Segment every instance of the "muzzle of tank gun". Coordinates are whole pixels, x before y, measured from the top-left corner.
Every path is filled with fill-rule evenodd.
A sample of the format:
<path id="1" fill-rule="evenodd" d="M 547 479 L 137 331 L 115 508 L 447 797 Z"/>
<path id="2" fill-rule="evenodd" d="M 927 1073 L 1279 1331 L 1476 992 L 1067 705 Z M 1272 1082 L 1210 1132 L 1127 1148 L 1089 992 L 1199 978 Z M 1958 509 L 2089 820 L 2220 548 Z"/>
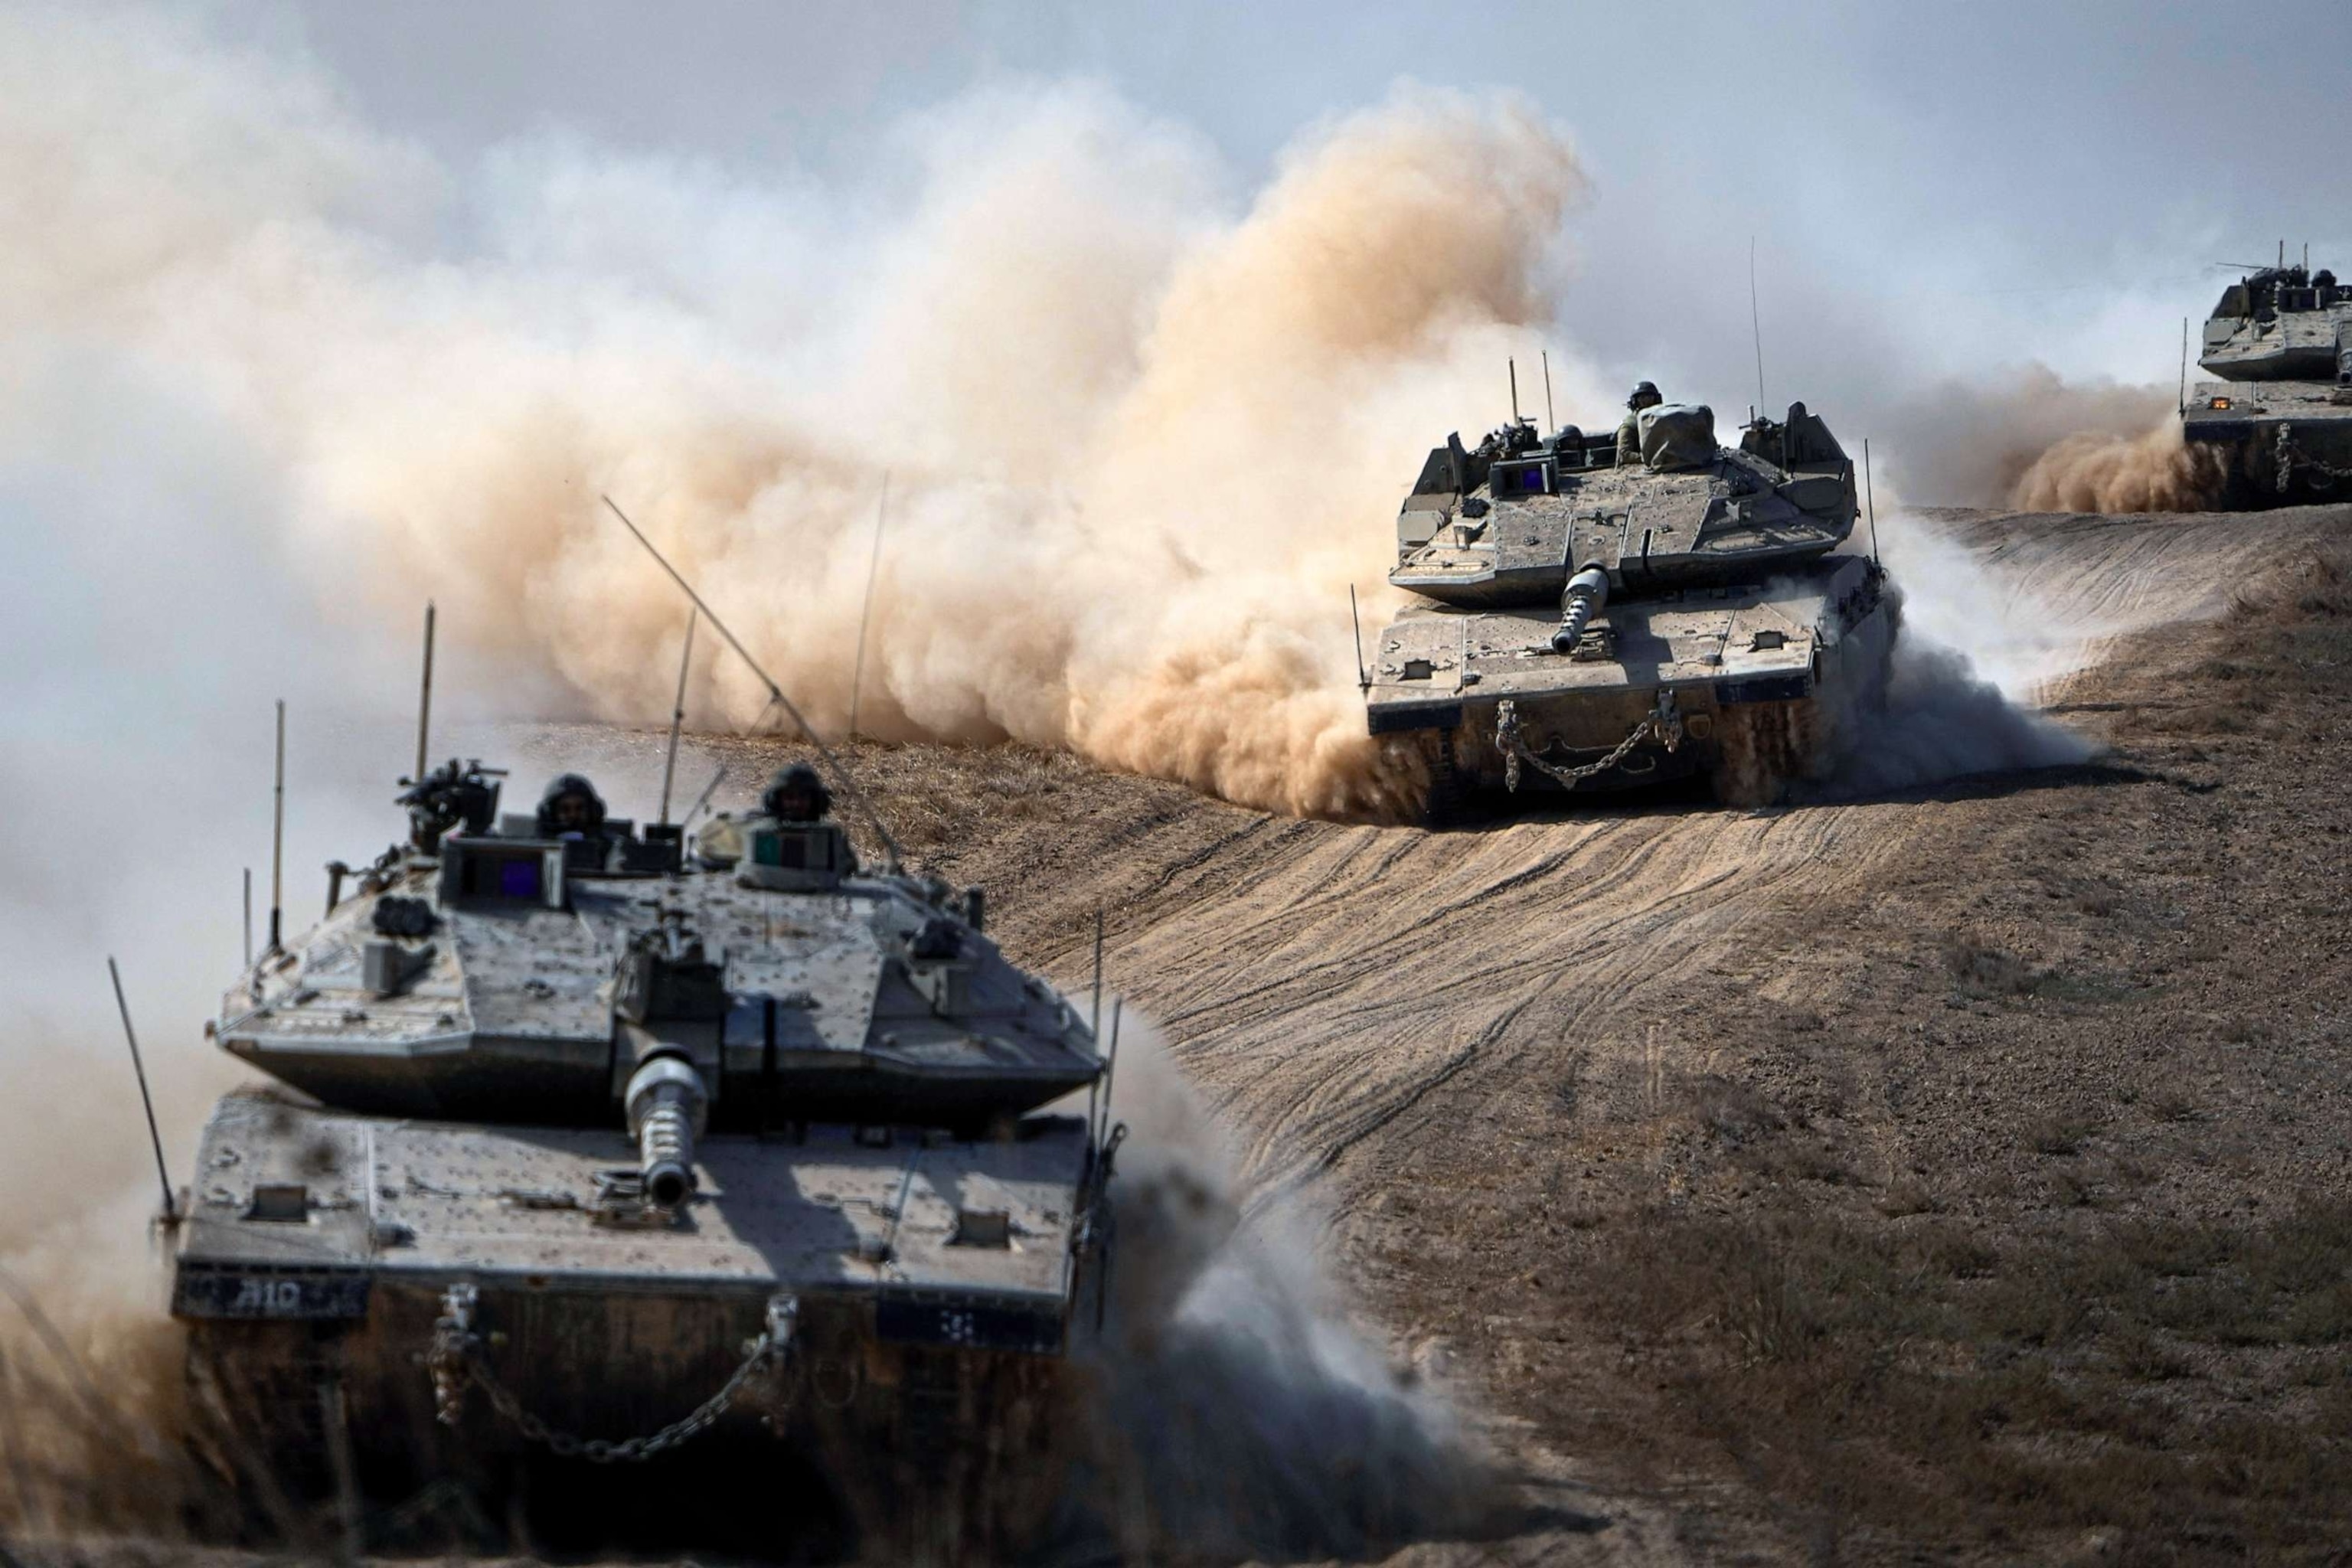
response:
<path id="1" fill-rule="evenodd" d="M 630 1079 L 624 1098 L 630 1132 L 639 1145 L 644 1195 L 648 1204 L 672 1210 L 685 1202 L 696 1188 L 693 1168 L 695 1142 L 708 1121 L 708 1090 L 698 1070 L 677 1057 L 661 1056 L 646 1061 Z"/>
<path id="2" fill-rule="evenodd" d="M 1590 566 L 1570 577 L 1563 596 L 1561 622 L 1550 639 L 1554 651 L 1565 654 L 1576 648 L 1592 615 L 1606 605 L 1608 579 L 1604 569 Z"/>

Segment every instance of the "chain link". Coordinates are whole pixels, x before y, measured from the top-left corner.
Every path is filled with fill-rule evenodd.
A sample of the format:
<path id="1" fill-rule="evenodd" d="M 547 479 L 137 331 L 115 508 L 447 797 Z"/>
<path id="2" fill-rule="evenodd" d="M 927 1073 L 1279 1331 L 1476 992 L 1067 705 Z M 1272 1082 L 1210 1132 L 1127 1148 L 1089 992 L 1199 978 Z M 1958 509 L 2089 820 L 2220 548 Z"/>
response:
<path id="1" fill-rule="evenodd" d="M 1661 691 L 1656 704 L 1612 751 L 1595 762 L 1565 768 L 1553 764 L 1529 749 L 1521 739 L 1515 702 L 1507 699 L 1498 705 L 1496 742 L 1504 755 L 1507 789 L 1515 793 L 1519 784 L 1520 764 L 1524 762 L 1566 787 L 1573 788 L 1577 784 L 1617 766 L 1645 736 L 1654 731 L 1670 752 L 1678 750 L 1684 735 L 1682 723 L 1672 691 Z"/>
<path id="2" fill-rule="evenodd" d="M 2315 470 L 2332 480 L 2352 479 L 2352 467 L 2338 467 L 2302 450 L 2292 437 L 2293 424 L 2287 423 L 2278 426 L 2274 441 L 2277 469 L 2277 489 L 2283 496 L 2289 488 L 2295 469 Z"/>
<path id="3" fill-rule="evenodd" d="M 446 1291 L 426 1360 L 435 1390 L 437 1419 L 444 1425 L 457 1425 L 468 1385 L 480 1388 L 496 1412 L 530 1440 L 542 1445 L 560 1457 L 581 1458 L 593 1463 L 641 1462 L 688 1441 L 715 1426 L 756 1376 L 781 1369 L 792 1348 L 799 1302 L 790 1295 L 779 1294 L 769 1300 L 764 1331 L 746 1345 L 746 1357 L 716 1393 L 683 1417 L 651 1433 L 618 1441 L 584 1437 L 557 1429 L 522 1406 L 519 1397 L 498 1380 L 480 1357 L 480 1338 L 473 1332 L 473 1316 L 479 1300 L 475 1286 L 460 1284 Z"/>

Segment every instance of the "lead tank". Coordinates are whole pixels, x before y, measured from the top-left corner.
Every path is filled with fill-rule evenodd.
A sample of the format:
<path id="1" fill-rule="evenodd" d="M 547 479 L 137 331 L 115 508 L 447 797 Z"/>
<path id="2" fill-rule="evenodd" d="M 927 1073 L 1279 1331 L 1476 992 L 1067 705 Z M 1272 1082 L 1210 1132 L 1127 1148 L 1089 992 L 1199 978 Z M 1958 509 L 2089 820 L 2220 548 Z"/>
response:
<path id="1" fill-rule="evenodd" d="M 1857 517 L 1853 466 L 1824 423 L 1795 403 L 1783 421 L 1755 420 L 1734 450 L 1720 446 L 1705 405 L 1663 405 L 1643 410 L 1621 465 L 1619 439 L 1565 426 L 1549 437 L 1517 418 L 1468 450 L 1455 436 L 1431 453 L 1400 512 L 1392 584 L 1423 598 L 1380 634 L 1366 677 L 1370 731 L 1417 748 L 1431 772 L 1430 816 L 1440 821 L 1482 797 L 1626 790 L 1705 773 L 1726 803 L 1769 805 L 1799 779 L 1824 774 L 1882 695 L 1896 619 L 1895 600 L 1874 560 L 1842 549 Z"/>
<path id="2" fill-rule="evenodd" d="M 1108 1244 L 1106 1190 L 1117 1133 L 1044 1106 L 1095 1084 L 1105 1068 L 1088 1022 L 1046 983 L 1010 963 L 986 934 L 982 895 L 897 870 L 862 868 L 813 775 L 781 780 L 763 816 L 718 821 L 694 839 L 605 817 L 584 780 L 564 779 L 539 814 L 499 816 L 496 773 L 456 761 L 407 791 L 410 838 L 373 863 L 316 928 L 269 952 L 229 986 L 209 1036 L 276 1084 L 224 1098 L 204 1131 L 176 1242 L 171 1310 L 187 1325 L 193 1393 L 248 1486 L 386 1499 L 454 1474 L 510 1497 L 534 1477 L 541 1541 L 583 1515 L 607 1521 L 585 1531 L 709 1543 L 688 1511 L 722 1516 L 738 1547 L 859 1548 L 940 1559 L 1016 1536 L 1045 1500 L 1022 1493 L 1024 1469 L 1050 1485 L 1067 1350 L 1089 1320 Z M 598 1486 L 585 1475 L 648 1465 Z"/>
<path id="3" fill-rule="evenodd" d="M 2227 475 L 2225 500 L 2233 506 L 2251 509 L 2340 500 L 2352 496 L 2352 290 L 2328 271 L 2283 265 L 2253 271 L 2227 289 L 2204 326 L 2200 364 L 2221 380 L 2197 384 L 2183 410 L 2184 437 L 2190 445 L 2215 454 Z"/>

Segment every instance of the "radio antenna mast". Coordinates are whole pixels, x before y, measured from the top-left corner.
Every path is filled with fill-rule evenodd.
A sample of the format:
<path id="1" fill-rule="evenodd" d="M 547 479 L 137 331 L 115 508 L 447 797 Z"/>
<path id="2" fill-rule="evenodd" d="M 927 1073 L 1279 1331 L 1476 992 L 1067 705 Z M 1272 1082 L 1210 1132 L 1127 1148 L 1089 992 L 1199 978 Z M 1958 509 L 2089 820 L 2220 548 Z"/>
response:
<path id="1" fill-rule="evenodd" d="M 1512 420 L 1515 426 L 1519 420 L 1519 412 L 1516 379 L 1516 369 L 1515 359 L 1506 359 L 1509 376 Z"/>
<path id="2" fill-rule="evenodd" d="M 771 706 L 782 707 L 795 723 L 802 736 L 819 755 L 842 795 L 852 801 L 885 847 L 889 871 L 898 872 L 903 854 L 899 845 L 885 826 L 867 796 L 807 721 L 804 715 L 690 584 L 607 495 L 599 498 L 678 587 L 768 689 Z"/>
<path id="3" fill-rule="evenodd" d="M 163 1191 L 164 1221 L 167 1226 L 176 1225 L 178 1218 L 150 1092 L 116 961 L 110 955 L 108 960 L 110 973 L 125 1032 L 144 1109 Z"/>
<path id="4" fill-rule="evenodd" d="M 414 782 L 420 784 L 425 781 L 428 768 L 429 722 L 432 692 L 436 620 L 436 605 L 428 600 L 425 619 L 424 649 L 415 764 Z"/>
<path id="5" fill-rule="evenodd" d="M 1355 647 L 1355 657 L 1360 691 L 1369 691 L 1369 676 L 1363 660 L 1360 634 L 1360 619 L 1355 586 L 1349 584 L 1350 608 Z"/>
<path id="6" fill-rule="evenodd" d="M 271 905 L 268 927 L 268 943 L 264 957 L 282 952 L 282 849 L 284 812 L 286 706 L 282 699 L 276 701 L 276 730 L 271 877 Z"/>
<path id="7" fill-rule="evenodd" d="M 1751 234 L 1749 273 L 1751 299 L 1751 325 L 1754 341 L 1759 386 L 1759 416 L 1769 406 L 1765 393 L 1764 372 L 1760 339 L 1760 312 L 1759 308 L 1756 272 L 1757 240 Z"/>
<path id="8" fill-rule="evenodd" d="M 1553 408 L 1551 382 L 1549 374 L 1548 348 L 1541 353 L 1547 414 L 1547 428 L 1557 430 Z"/>
<path id="9" fill-rule="evenodd" d="M 2186 368 L 2189 345 L 2189 320 L 2184 317 L 2183 323 L 2181 358 L 2180 362 L 2179 413 L 2185 419 L 2186 406 Z"/>
<path id="10" fill-rule="evenodd" d="M 1869 442 L 1865 437 L 1864 443 L 1864 468 L 1865 489 L 1873 550 L 1872 558 L 1874 565 L 1879 562 L 1878 540 L 1875 530 L 1874 489 L 1872 483 Z"/>
<path id="11" fill-rule="evenodd" d="M 678 750 L 696 626 L 700 616 L 698 611 L 690 611 L 688 626 L 686 631 L 665 764 L 657 823 L 665 826 L 668 826 L 670 800 Z"/>

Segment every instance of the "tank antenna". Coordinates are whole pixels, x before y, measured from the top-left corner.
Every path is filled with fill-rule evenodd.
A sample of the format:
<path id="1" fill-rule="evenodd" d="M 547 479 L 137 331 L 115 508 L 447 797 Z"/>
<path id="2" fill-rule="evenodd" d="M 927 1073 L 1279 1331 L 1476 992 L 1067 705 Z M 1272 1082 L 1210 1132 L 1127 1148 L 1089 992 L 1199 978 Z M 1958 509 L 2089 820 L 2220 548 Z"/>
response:
<path id="1" fill-rule="evenodd" d="M 1517 389 L 1515 359 L 1507 359 L 1507 366 L 1509 376 L 1512 419 L 1515 426 L 1519 420 L 1518 398 Z"/>
<path id="2" fill-rule="evenodd" d="M 671 724 L 667 743 L 657 820 L 658 825 L 667 826 L 669 819 L 669 806 L 679 743 L 695 631 L 700 613 L 691 610 L 685 637 Z"/>
<path id="3" fill-rule="evenodd" d="M 1759 384 L 1759 411 L 1769 408 L 1769 401 L 1766 396 L 1760 339 L 1760 312 L 1759 308 L 1756 272 L 1757 240 L 1752 234 L 1748 266 L 1751 298 L 1751 325 L 1755 349 Z"/>
<path id="4" fill-rule="evenodd" d="M 177 1224 L 178 1218 L 150 1092 L 116 961 L 110 954 L 108 961 L 110 973 L 142 1100 L 163 1192 L 164 1222 L 168 1226 Z"/>
<path id="5" fill-rule="evenodd" d="M 251 868 L 245 868 L 243 871 L 243 944 L 245 967 L 249 970 L 253 963 L 253 894 Z"/>
<path id="6" fill-rule="evenodd" d="M 1549 356 L 1547 348 L 1541 352 L 1547 415 L 1547 428 L 1556 430 L 1557 426 L 1554 416 L 1551 384 L 1549 373 Z"/>
<path id="7" fill-rule="evenodd" d="M 1355 658 L 1360 691 L 1368 691 L 1370 683 L 1361 650 L 1360 620 L 1355 588 L 1351 583 L 1349 588 L 1350 606 L 1355 645 Z"/>
<path id="8" fill-rule="evenodd" d="M 1102 1076 L 1102 1127 L 1107 1130 L 1113 1119 L 1112 1098 L 1121 1020 L 1123 1016 L 1123 997 L 1114 999 L 1110 1036 L 1108 1049 L 1104 1058 L 1104 1068 Z M 1098 1131 L 1096 1141 L 1101 1138 Z"/>
<path id="9" fill-rule="evenodd" d="M 282 852 L 284 805 L 286 705 L 282 699 L 276 701 L 275 777 L 273 797 L 273 822 L 271 902 L 268 927 L 268 943 L 264 957 L 281 952 L 282 884 Z"/>
<path id="10" fill-rule="evenodd" d="M 898 872 L 903 856 L 899 846 L 881 821 L 868 799 L 776 681 L 755 659 L 689 584 L 607 495 L 599 498 L 688 598 L 698 610 L 768 688 L 771 706 L 781 706 L 796 724 L 803 738 L 814 749 L 833 776 L 841 794 L 856 804 L 858 809 L 885 847 L 889 871 Z"/>
<path id="11" fill-rule="evenodd" d="M 1104 942 L 1104 912 L 1098 905 L 1096 916 L 1093 952 L 1092 1007 L 1090 1016 L 1090 1032 L 1099 1037 L 1100 1028 Z"/>
<path id="12" fill-rule="evenodd" d="M 432 691 L 436 616 L 436 605 L 428 600 L 425 620 L 423 668 L 418 723 L 415 769 L 412 779 L 421 784 L 425 778 L 428 766 L 429 724 Z"/>
<path id="13" fill-rule="evenodd" d="M 2179 414 L 2185 418 L 2186 405 L 2186 369 L 2189 342 L 2189 320 L 2184 317 L 2183 324 L 2181 359 L 2180 363 Z"/>
<path id="14" fill-rule="evenodd" d="M 857 738 L 863 668 L 868 626 L 881 552 L 891 476 L 886 469 L 883 479 L 861 615 L 853 673 L 853 682 L 848 727 L 849 738 L 854 741 Z"/>
<path id="15" fill-rule="evenodd" d="M 1864 442 L 1864 465 L 1865 492 L 1873 547 L 1872 557 L 1874 565 L 1879 564 L 1879 551 L 1877 535 L 1875 531 L 1874 489 L 1872 483 L 1869 443 L 1866 437 Z"/>

